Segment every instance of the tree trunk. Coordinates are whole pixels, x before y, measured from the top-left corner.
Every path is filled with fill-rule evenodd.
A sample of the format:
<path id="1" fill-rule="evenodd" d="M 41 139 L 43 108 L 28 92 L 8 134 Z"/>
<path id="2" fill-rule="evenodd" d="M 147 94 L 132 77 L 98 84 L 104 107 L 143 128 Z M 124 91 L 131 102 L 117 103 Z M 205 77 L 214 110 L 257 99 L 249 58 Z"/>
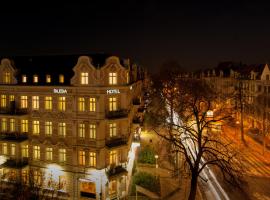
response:
<path id="1" fill-rule="evenodd" d="M 195 200 L 197 191 L 197 184 L 198 176 L 196 172 L 194 172 L 196 173 L 192 172 L 192 176 L 190 186 L 190 191 L 189 195 L 188 200 Z"/>

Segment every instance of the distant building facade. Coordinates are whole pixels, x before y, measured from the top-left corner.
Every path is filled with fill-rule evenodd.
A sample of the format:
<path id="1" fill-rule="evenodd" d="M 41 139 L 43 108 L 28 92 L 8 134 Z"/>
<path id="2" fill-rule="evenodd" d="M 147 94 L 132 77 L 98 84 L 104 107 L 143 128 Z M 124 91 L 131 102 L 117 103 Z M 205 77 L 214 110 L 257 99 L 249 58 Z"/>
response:
<path id="1" fill-rule="evenodd" d="M 138 121 L 139 116 L 138 109 L 140 109 L 144 74 L 143 69 L 135 64 L 131 64 L 129 60 L 122 60 L 115 56 L 100 55 L 96 54 L 87 56 L 49 56 L 2 58 L 0 68 L 0 131 L 1 135 L 0 142 L 0 167 L 1 181 L 20 180 L 28 184 L 30 175 L 36 185 L 42 188 L 42 191 L 56 191 L 55 195 L 62 199 L 120 199 L 126 197 L 130 180 L 130 168 L 132 168 L 134 157 L 132 143 L 134 133 L 140 129 Z"/>

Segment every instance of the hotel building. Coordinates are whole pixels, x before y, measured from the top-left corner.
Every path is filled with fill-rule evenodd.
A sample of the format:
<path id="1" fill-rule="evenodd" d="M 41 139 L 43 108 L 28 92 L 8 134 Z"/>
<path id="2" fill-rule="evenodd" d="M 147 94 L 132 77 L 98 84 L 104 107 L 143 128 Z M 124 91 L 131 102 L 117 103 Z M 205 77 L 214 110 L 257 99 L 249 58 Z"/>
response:
<path id="1" fill-rule="evenodd" d="M 129 168 L 132 168 L 134 158 L 133 138 L 134 133 L 139 130 L 138 119 L 141 101 L 144 73 L 141 67 L 131 63 L 128 59 L 123 60 L 115 56 L 108 56 L 104 54 L 96 54 L 85 56 L 45 56 L 5 58 L 1 59 L 0 72 L 0 167 L 1 182 L 20 181 L 28 184 L 32 183 L 40 188 L 40 193 L 56 196 L 60 199 L 121 199 L 127 196 L 131 173 Z"/>

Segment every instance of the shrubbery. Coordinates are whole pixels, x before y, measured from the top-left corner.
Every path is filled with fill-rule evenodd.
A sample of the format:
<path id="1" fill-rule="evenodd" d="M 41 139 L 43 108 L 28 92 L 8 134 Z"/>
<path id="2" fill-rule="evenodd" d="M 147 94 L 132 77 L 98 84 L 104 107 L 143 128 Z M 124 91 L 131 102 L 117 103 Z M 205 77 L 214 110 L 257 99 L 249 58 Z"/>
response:
<path id="1" fill-rule="evenodd" d="M 154 164 L 155 164 L 155 153 L 154 149 L 149 146 L 144 147 L 139 153 L 138 160 L 139 163 Z"/>

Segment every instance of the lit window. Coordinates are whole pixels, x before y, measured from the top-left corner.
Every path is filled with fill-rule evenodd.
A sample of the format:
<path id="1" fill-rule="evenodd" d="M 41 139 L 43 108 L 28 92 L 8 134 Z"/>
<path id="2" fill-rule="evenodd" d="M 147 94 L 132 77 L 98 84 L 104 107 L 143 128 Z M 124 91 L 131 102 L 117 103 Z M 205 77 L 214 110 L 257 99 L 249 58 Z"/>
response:
<path id="1" fill-rule="evenodd" d="M 16 145 L 15 144 L 11 144 L 11 155 L 14 156 L 16 155 Z"/>
<path id="2" fill-rule="evenodd" d="M 27 133 L 28 131 L 28 120 L 23 120 L 25 119 L 21 120 L 21 132 L 23 133 Z"/>
<path id="3" fill-rule="evenodd" d="M 0 104 L 1 108 L 6 108 L 7 106 L 7 99 L 6 95 L 1 95 L 1 103 Z"/>
<path id="4" fill-rule="evenodd" d="M 89 166 L 94 167 L 96 167 L 96 153 L 94 152 L 89 152 Z"/>
<path id="5" fill-rule="evenodd" d="M 127 71 L 126 75 L 127 73 L 127 85 L 129 82 L 129 73 Z"/>
<path id="6" fill-rule="evenodd" d="M 24 157 L 28 158 L 29 154 L 28 156 L 28 145 L 22 145 L 22 157 Z"/>
<path id="7" fill-rule="evenodd" d="M 113 195 L 116 194 L 117 190 L 117 184 L 116 180 L 111 180 L 109 183 L 109 195 Z"/>
<path id="8" fill-rule="evenodd" d="M 51 76 L 50 75 L 46 75 L 46 83 L 51 83 Z"/>
<path id="9" fill-rule="evenodd" d="M 33 121 L 33 125 L 32 130 L 33 128 L 33 134 L 35 135 L 39 135 L 40 132 L 39 121 Z"/>
<path id="10" fill-rule="evenodd" d="M 46 151 L 46 160 L 48 161 L 52 161 L 53 159 L 53 149 L 51 147 L 47 147 L 45 151 Z"/>
<path id="11" fill-rule="evenodd" d="M 66 123 L 61 122 L 61 123 L 58 124 L 58 130 L 59 132 L 58 131 L 59 136 L 65 137 L 66 135 Z"/>
<path id="12" fill-rule="evenodd" d="M 7 155 L 8 154 L 7 143 L 3 143 L 2 146 L 2 154 Z"/>
<path id="13" fill-rule="evenodd" d="M 39 96 L 32 96 L 32 109 L 37 110 L 39 109 Z"/>
<path id="14" fill-rule="evenodd" d="M 85 111 L 85 99 L 83 97 L 79 97 L 78 100 L 78 110 L 81 111 Z"/>
<path id="15" fill-rule="evenodd" d="M 4 79 L 3 80 L 5 84 L 9 84 L 11 81 L 11 76 L 10 72 L 5 72 L 4 75 Z"/>
<path id="16" fill-rule="evenodd" d="M 65 111 L 66 107 L 66 98 L 64 97 L 58 97 L 58 107 L 59 111 Z"/>
<path id="17" fill-rule="evenodd" d="M 116 164 L 116 161 L 117 153 L 114 149 L 113 151 L 110 151 L 110 164 Z"/>
<path id="18" fill-rule="evenodd" d="M 34 173 L 34 182 L 35 186 L 41 186 L 41 181 L 42 175 L 40 171 L 39 170 L 35 170 Z"/>
<path id="19" fill-rule="evenodd" d="M 15 119 L 10 119 L 10 124 L 9 131 L 11 132 L 15 132 Z"/>
<path id="20" fill-rule="evenodd" d="M 66 149 L 59 149 L 59 162 L 66 162 Z"/>
<path id="21" fill-rule="evenodd" d="M 79 165 L 85 165 L 85 151 L 80 150 L 79 153 Z"/>
<path id="22" fill-rule="evenodd" d="M 6 118 L 2 118 L 1 123 L 1 130 L 2 132 L 6 132 L 7 130 L 7 119 Z"/>
<path id="23" fill-rule="evenodd" d="M 16 170 L 11 169 L 9 173 L 9 178 L 8 176 L 9 180 L 14 181 L 16 180 L 16 174 L 17 174 Z"/>
<path id="24" fill-rule="evenodd" d="M 90 124 L 89 126 L 89 130 L 90 136 L 89 134 L 90 139 L 96 139 L 96 125 L 94 124 Z"/>
<path id="25" fill-rule="evenodd" d="M 40 158 L 40 146 L 33 146 L 33 157 L 34 159 L 39 160 Z"/>
<path id="26" fill-rule="evenodd" d="M 36 75 L 33 76 L 33 81 L 34 83 L 38 83 L 38 76 Z"/>
<path id="27" fill-rule="evenodd" d="M 9 95 L 9 100 L 10 102 L 15 100 L 15 99 L 14 95 Z"/>
<path id="28" fill-rule="evenodd" d="M 45 109 L 48 110 L 52 110 L 52 97 L 50 96 L 46 96 L 45 99 Z"/>
<path id="29" fill-rule="evenodd" d="M 86 85 L 84 84 L 88 84 L 88 73 L 86 72 L 82 72 L 81 75 L 81 84 Z"/>
<path id="30" fill-rule="evenodd" d="M 96 98 L 90 98 L 89 101 L 89 108 L 90 112 L 95 112 L 96 110 Z"/>
<path id="31" fill-rule="evenodd" d="M 28 170 L 22 170 L 22 182 L 23 184 L 27 184 L 28 182 Z"/>
<path id="32" fill-rule="evenodd" d="M 25 83 L 27 82 L 27 76 L 26 75 L 22 75 L 22 82 Z"/>
<path id="33" fill-rule="evenodd" d="M 50 136 L 52 135 L 52 122 L 50 121 L 46 121 L 45 124 L 45 135 Z"/>
<path id="34" fill-rule="evenodd" d="M 85 138 L 85 124 L 81 123 L 80 125 L 79 123 L 79 131 L 78 129 L 79 133 L 79 137 L 81 138 Z"/>
<path id="35" fill-rule="evenodd" d="M 28 107 L 28 103 L 27 96 L 21 96 L 21 108 L 27 108 Z"/>
<path id="36" fill-rule="evenodd" d="M 109 73 L 109 84 L 112 85 L 116 85 L 117 83 L 117 74 L 118 73 L 113 72 Z"/>
<path id="37" fill-rule="evenodd" d="M 60 74 L 62 75 L 59 75 L 59 83 L 64 83 L 64 75 Z"/>
<path id="38" fill-rule="evenodd" d="M 116 97 L 110 97 L 109 100 L 109 111 L 113 111 L 117 110 L 117 101 Z"/>
<path id="39" fill-rule="evenodd" d="M 117 135 L 117 134 L 116 131 L 117 133 L 116 128 L 116 123 L 110 123 L 109 125 L 110 137 L 113 137 Z"/>

